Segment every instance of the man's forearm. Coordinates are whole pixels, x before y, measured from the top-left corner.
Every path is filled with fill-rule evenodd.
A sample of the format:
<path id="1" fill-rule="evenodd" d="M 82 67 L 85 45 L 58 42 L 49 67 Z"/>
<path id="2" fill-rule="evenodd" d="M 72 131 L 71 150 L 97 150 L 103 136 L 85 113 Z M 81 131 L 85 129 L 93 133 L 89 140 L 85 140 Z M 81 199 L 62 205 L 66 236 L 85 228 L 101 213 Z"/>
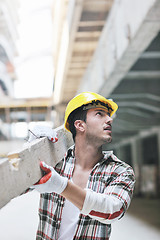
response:
<path id="1" fill-rule="evenodd" d="M 83 189 L 76 185 L 70 181 L 68 181 L 67 187 L 65 189 L 61 194 L 61 195 L 71 202 L 81 210 L 82 210 L 84 202 L 86 195 L 86 190 Z"/>
<path id="2" fill-rule="evenodd" d="M 107 196 L 106 194 L 102 194 L 94 192 L 90 190 L 85 190 L 76 185 L 70 181 L 69 180 L 66 189 L 60 194 L 64 197 L 78 207 L 83 214 L 88 215 L 92 218 L 96 219 L 105 224 L 111 223 L 114 219 L 119 218 L 119 216 L 123 213 L 122 202 L 116 198 L 112 196 Z"/>

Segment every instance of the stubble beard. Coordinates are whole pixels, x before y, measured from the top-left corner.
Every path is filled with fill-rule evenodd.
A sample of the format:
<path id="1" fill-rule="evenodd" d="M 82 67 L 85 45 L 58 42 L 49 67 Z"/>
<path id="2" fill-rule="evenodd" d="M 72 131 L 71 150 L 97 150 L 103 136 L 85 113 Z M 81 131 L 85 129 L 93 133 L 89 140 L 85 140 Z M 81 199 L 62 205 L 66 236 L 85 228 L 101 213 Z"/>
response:
<path id="1" fill-rule="evenodd" d="M 111 143 L 112 141 L 112 136 L 111 135 L 107 135 L 107 137 L 102 138 L 95 136 L 94 136 L 91 134 L 87 134 L 87 142 L 93 143 L 93 144 L 97 143 L 101 145 L 108 143 Z"/>
<path id="2" fill-rule="evenodd" d="M 107 143 L 111 143 L 112 141 L 112 136 L 108 136 L 106 140 Z"/>

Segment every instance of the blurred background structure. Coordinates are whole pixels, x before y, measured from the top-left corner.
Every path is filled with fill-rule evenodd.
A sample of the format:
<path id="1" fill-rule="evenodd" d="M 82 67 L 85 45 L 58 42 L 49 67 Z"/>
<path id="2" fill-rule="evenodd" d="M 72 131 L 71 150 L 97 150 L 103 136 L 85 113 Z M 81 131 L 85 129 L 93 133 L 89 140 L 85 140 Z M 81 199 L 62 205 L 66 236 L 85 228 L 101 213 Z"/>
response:
<path id="1" fill-rule="evenodd" d="M 0 0 L 0 158 L 6 157 L 7 153 L 22 145 L 28 134 L 28 128 L 36 124 L 47 124 L 54 128 L 63 124 L 65 107 L 69 100 L 81 91 L 94 91 L 101 94 L 107 98 L 111 98 L 120 106 L 113 122 L 113 141 L 105 149 L 113 149 L 118 157 L 133 166 L 137 179 L 135 191 L 135 196 L 145 199 L 153 199 L 158 202 L 152 202 L 156 207 L 157 213 L 160 213 L 159 201 L 160 195 L 160 0 L 154 0 L 37 0 Z M 153 208 L 149 214 L 154 217 Z M 147 202 L 146 209 L 152 204 Z M 144 205 L 140 203 L 141 208 Z"/>

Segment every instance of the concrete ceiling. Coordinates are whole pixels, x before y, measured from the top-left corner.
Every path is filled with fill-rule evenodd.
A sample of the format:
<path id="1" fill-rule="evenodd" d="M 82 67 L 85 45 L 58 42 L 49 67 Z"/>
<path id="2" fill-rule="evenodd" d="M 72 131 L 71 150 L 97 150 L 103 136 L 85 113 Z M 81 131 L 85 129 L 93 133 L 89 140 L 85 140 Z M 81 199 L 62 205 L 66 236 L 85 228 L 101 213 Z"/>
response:
<path id="1" fill-rule="evenodd" d="M 71 29 L 68 48 L 67 55 L 65 62 L 65 66 L 62 83 L 60 89 L 59 94 L 56 95 L 59 99 L 58 103 L 63 104 L 67 103 L 71 98 L 75 96 L 76 93 L 88 65 L 91 60 L 96 48 L 108 15 L 113 3 L 113 0 L 77 0 L 71 2 L 75 2 L 74 9 L 74 13 L 72 17 Z M 55 75 L 55 91 L 54 89 L 55 94 L 59 91 L 56 83 L 60 81 L 58 78 L 58 81 Z M 58 56 L 55 65 L 56 67 L 58 64 Z M 67 0 L 67 4 L 69 3 Z"/>
<path id="2" fill-rule="evenodd" d="M 105 50 L 105 44 L 108 34 L 115 36 L 112 30 L 111 25 L 107 27 L 107 22 L 110 14 L 109 13 L 113 4 L 119 14 L 119 1 L 87 0 L 84 1 L 76 1 L 77 3 L 73 22 L 74 27 L 71 35 L 69 47 L 60 95 L 61 95 L 59 103 L 64 105 L 79 91 L 81 92 L 90 89 L 98 92 L 108 98 L 113 98 L 120 106 L 113 124 L 113 145 L 135 136 L 140 133 L 154 129 L 160 125 L 160 34 L 157 29 L 160 31 L 160 6 L 159 1 L 154 1 L 153 6 L 146 11 L 146 15 L 137 29 L 137 33 L 133 39 L 130 38 L 130 27 L 126 19 L 128 45 L 127 50 L 120 60 L 118 59 L 111 74 L 105 74 L 106 68 L 110 62 L 103 63 L 106 61 L 105 54 L 112 46 L 111 40 Z M 97 79 L 100 83 L 102 77 L 103 78 L 101 86 L 98 86 Z M 108 31 L 107 34 L 103 34 L 105 26 Z M 115 12 L 117 11 L 112 11 L 113 17 L 116 18 Z M 110 15 L 110 22 L 114 22 Z M 109 58 L 111 62 L 116 60 Z M 97 67 L 98 63 L 101 68 Z M 122 28 L 120 24 L 119 28 Z M 104 54 L 103 52 L 104 45 Z"/>
<path id="3" fill-rule="evenodd" d="M 160 31 L 157 36 L 153 40 L 145 51 L 141 55 L 126 75 L 110 95 L 117 103 L 119 105 L 119 109 L 117 113 L 117 117 L 114 121 L 113 128 L 113 143 L 121 141 L 124 139 L 132 137 L 144 131 L 148 131 L 155 128 L 160 126 Z"/>

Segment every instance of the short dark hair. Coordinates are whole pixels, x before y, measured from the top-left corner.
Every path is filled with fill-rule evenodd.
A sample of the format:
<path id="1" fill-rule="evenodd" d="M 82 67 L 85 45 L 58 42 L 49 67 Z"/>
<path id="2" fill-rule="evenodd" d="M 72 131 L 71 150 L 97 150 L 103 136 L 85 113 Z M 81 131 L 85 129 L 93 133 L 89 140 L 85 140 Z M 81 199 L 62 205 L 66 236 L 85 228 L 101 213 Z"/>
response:
<path id="1" fill-rule="evenodd" d="M 74 125 L 74 122 L 77 120 L 81 120 L 85 122 L 86 122 L 87 111 L 89 110 L 83 110 L 83 107 L 80 107 L 76 109 L 69 115 L 68 120 L 70 132 L 72 133 L 73 140 L 75 141 L 76 133 L 76 129 Z"/>

